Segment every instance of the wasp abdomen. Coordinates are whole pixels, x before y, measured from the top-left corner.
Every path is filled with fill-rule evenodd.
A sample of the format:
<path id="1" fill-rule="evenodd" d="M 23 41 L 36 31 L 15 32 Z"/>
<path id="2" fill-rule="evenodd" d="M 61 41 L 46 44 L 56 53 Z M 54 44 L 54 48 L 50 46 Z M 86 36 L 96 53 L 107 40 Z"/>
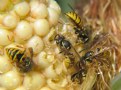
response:
<path id="1" fill-rule="evenodd" d="M 21 51 L 15 48 L 6 48 L 6 52 L 8 56 L 11 60 L 16 62 L 17 61 L 18 62 L 22 60 L 24 56 L 24 53 Z"/>
<path id="2" fill-rule="evenodd" d="M 83 24 L 83 22 L 79 16 L 74 12 L 67 12 L 66 14 L 75 25 L 76 23 L 76 26 L 81 27 Z"/>

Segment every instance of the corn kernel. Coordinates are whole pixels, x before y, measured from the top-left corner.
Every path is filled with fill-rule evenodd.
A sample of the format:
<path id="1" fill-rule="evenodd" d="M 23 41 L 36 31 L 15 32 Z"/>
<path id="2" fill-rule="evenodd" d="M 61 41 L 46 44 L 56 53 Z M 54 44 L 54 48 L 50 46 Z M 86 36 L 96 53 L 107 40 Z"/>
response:
<path id="1" fill-rule="evenodd" d="M 47 20 L 45 19 L 40 19 L 34 22 L 34 29 L 36 34 L 40 36 L 44 36 L 48 34 L 49 32 L 49 24 Z"/>
<path id="2" fill-rule="evenodd" d="M 15 5 L 15 10 L 17 14 L 21 17 L 22 17 L 26 16 L 29 12 L 30 11 L 30 7 L 28 3 L 26 2 L 22 2 Z"/>

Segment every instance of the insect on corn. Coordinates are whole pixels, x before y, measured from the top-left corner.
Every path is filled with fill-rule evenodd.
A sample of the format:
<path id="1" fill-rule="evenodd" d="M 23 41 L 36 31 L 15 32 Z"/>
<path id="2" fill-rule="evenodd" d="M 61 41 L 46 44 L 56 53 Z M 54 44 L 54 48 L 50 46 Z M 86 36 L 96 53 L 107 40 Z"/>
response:
<path id="1" fill-rule="evenodd" d="M 69 57 L 70 60 L 73 67 L 78 68 L 74 65 L 76 65 L 76 62 L 80 60 L 80 56 L 79 55 L 75 49 L 69 41 L 65 39 L 66 38 L 62 35 L 57 34 L 55 37 L 56 44 L 60 47 L 61 52 L 62 52 Z M 75 73 L 71 76 L 71 79 L 74 83 L 76 80 L 79 84 L 80 83 L 82 82 L 78 79 L 85 77 L 86 71 L 85 63 L 83 61 L 79 63 L 81 64 L 79 68 L 78 67 L 79 71 Z"/>
<path id="2" fill-rule="evenodd" d="M 64 52 L 66 55 L 66 53 L 71 54 L 67 52 L 69 52 L 69 51 L 72 47 L 71 43 L 67 40 L 66 40 L 64 36 L 62 35 L 57 34 L 54 39 L 55 40 L 57 45 L 60 47 L 61 51 L 59 52 Z"/>
<path id="3" fill-rule="evenodd" d="M 89 26 L 85 26 L 82 19 L 80 17 L 69 4 L 70 8 L 74 11 L 72 11 L 65 13 L 65 14 L 74 25 L 74 28 L 73 28 L 75 31 L 76 36 L 77 34 L 77 42 L 81 41 L 81 43 L 85 43 L 89 41 L 90 36 L 91 32 L 91 26 L 89 29 Z"/>
<path id="4" fill-rule="evenodd" d="M 62 53 L 67 56 L 70 60 L 72 64 L 73 66 L 75 62 L 79 61 L 79 57 L 81 57 L 79 55 L 73 46 L 70 42 L 70 41 L 66 39 L 63 35 L 57 34 L 54 39 L 56 42 L 56 43 L 60 50 L 60 53 Z"/>
<path id="5" fill-rule="evenodd" d="M 94 86 L 97 87 L 100 85 L 98 84 L 103 84 L 103 88 L 107 88 L 104 90 L 108 90 L 110 88 L 109 86 L 110 80 L 113 75 L 113 71 L 112 62 L 113 62 L 112 60 L 113 56 L 111 51 L 113 50 L 113 45 L 111 45 L 111 42 L 109 36 L 108 38 L 108 34 L 101 34 L 95 37 L 100 37 L 98 38 L 93 38 L 96 39 L 92 42 L 93 44 L 86 52 L 83 56 L 82 55 L 79 62 L 77 62 L 77 66 L 81 68 L 81 64 L 83 60 L 84 61 L 86 65 L 86 70 L 88 71 L 90 69 L 94 68 L 95 70 L 96 75 L 98 76 L 96 82 L 95 80 Z M 78 77 L 79 73 L 80 72 L 76 72 L 75 75 L 75 77 Z M 87 78 L 90 76 L 87 76 L 87 71 L 85 77 Z M 79 78 L 80 80 L 82 79 L 80 78 Z M 102 88 L 101 86 L 100 88 Z"/>
<path id="6" fill-rule="evenodd" d="M 17 67 L 21 70 L 19 71 L 26 72 L 27 72 L 31 70 L 33 64 L 32 60 L 33 52 L 32 48 L 27 48 L 23 50 L 21 48 L 17 47 L 6 47 L 5 50 L 8 57 L 10 58 L 11 62 L 15 62 Z"/>

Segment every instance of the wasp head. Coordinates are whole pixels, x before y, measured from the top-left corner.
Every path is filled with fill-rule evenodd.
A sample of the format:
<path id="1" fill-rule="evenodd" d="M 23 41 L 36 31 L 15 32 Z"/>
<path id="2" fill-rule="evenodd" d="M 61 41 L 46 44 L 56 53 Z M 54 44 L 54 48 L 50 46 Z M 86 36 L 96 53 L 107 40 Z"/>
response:
<path id="1" fill-rule="evenodd" d="M 55 40 L 57 44 L 59 44 L 65 39 L 64 36 L 57 34 L 54 39 Z"/>

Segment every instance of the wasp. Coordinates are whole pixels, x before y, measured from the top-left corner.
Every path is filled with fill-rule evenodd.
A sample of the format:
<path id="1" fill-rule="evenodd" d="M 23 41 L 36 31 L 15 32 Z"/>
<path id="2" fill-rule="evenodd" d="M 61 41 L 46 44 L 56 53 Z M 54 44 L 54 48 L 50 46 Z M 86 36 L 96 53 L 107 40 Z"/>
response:
<path id="1" fill-rule="evenodd" d="M 75 49 L 69 41 L 67 40 L 66 39 L 63 35 L 57 34 L 55 37 L 56 44 L 60 47 L 61 51 L 62 52 L 66 55 L 68 56 L 71 61 L 71 63 L 76 69 L 77 67 L 75 65 L 75 63 L 79 61 L 80 57 L 76 50 Z M 86 73 L 85 68 L 85 63 L 83 62 L 79 63 L 81 64 L 81 67 L 80 67 L 78 72 L 73 74 L 71 77 L 72 82 L 73 81 L 77 81 L 80 77 L 84 77 Z"/>
<path id="2" fill-rule="evenodd" d="M 89 44 L 92 45 L 88 48 L 90 48 L 84 55 L 80 57 L 80 61 L 78 61 L 82 63 L 82 60 L 86 65 L 86 62 L 92 63 L 93 61 L 93 59 L 97 59 L 98 61 L 96 62 L 102 63 L 100 62 L 106 61 L 107 57 L 106 59 L 106 55 L 108 55 L 107 52 L 109 52 L 112 48 L 111 43 L 109 41 L 109 37 L 108 36 L 110 35 L 106 34 L 102 33 L 103 34 L 97 35 L 93 38 L 95 39 Z M 80 52 L 81 53 L 83 50 Z M 86 50 L 85 48 L 84 50 Z"/>
<path id="3" fill-rule="evenodd" d="M 81 83 L 83 78 L 85 78 L 89 67 L 87 64 L 97 63 L 97 65 L 94 65 L 98 68 L 97 66 L 103 67 L 103 65 L 107 67 L 108 68 L 110 64 L 109 60 L 108 62 L 107 60 L 102 54 L 106 51 L 108 51 L 110 49 L 106 47 L 106 48 L 102 50 L 99 48 L 97 48 L 97 52 L 91 51 L 91 50 L 86 52 L 83 56 L 80 57 L 80 61 L 77 62 L 76 65 L 79 69 L 80 70 L 76 70 L 78 71 L 71 76 L 71 80 L 74 82 L 78 82 L 80 84 Z M 98 61 L 95 61 L 96 60 Z"/>
<path id="4" fill-rule="evenodd" d="M 82 19 L 80 17 L 74 10 L 71 6 L 69 5 L 73 10 L 74 11 L 72 11 L 65 13 L 65 14 L 74 25 L 74 28 L 73 28 L 75 31 L 76 36 L 77 34 L 77 42 L 81 41 L 81 43 L 87 43 L 88 42 L 91 35 L 91 30 L 92 28 L 91 27 L 87 25 L 85 26 Z"/>
<path id="5" fill-rule="evenodd" d="M 79 61 L 79 57 L 80 57 L 78 53 L 70 42 L 70 41 L 66 39 L 63 35 L 57 34 L 54 39 L 56 41 L 57 47 L 58 45 L 60 49 L 60 53 L 62 53 L 68 57 L 69 57 L 70 61 L 71 59 L 72 64 L 78 61 Z"/>
<path id="6" fill-rule="evenodd" d="M 75 59 L 73 55 L 74 54 L 70 52 L 72 48 L 72 44 L 67 40 L 65 38 L 63 35 L 57 34 L 54 39 L 55 40 L 57 45 L 60 49 L 60 53 L 62 53 L 67 57 L 68 57 L 70 61 L 69 62 L 69 66 L 70 66 L 74 63 L 74 59 Z"/>
<path id="7" fill-rule="evenodd" d="M 11 60 L 11 62 L 15 62 L 17 66 L 20 70 L 20 71 L 25 72 L 26 72 L 30 71 L 33 65 L 32 59 L 33 55 L 33 49 L 31 48 L 27 48 L 23 50 L 21 48 L 15 47 L 7 47 L 5 50 L 7 55 Z"/>
<path id="8" fill-rule="evenodd" d="M 87 51 L 85 51 L 84 55 L 80 56 L 80 58 L 78 62 L 76 64 L 79 69 L 80 70 L 76 70 L 78 71 L 74 73 L 71 77 L 72 81 L 81 81 L 83 77 L 86 77 L 87 72 L 89 68 L 94 68 L 97 70 L 95 71 L 98 76 L 100 76 L 97 78 L 102 78 L 102 83 L 103 81 L 105 85 L 108 86 L 107 84 L 109 82 L 104 80 L 104 78 L 106 78 L 106 75 L 110 73 L 111 75 L 112 73 L 112 67 L 111 62 L 112 64 L 112 60 L 111 57 L 112 59 L 111 51 L 113 48 L 113 47 L 110 42 L 108 35 L 109 34 L 99 34 L 101 35 L 96 35 L 94 39 L 96 40 L 92 41 L 93 45 L 89 47 Z M 87 50 L 85 49 L 81 51 Z M 85 68 L 84 66 L 85 64 Z"/>
<path id="9" fill-rule="evenodd" d="M 57 45 L 59 46 L 62 51 L 60 52 L 69 52 L 69 51 L 72 47 L 72 45 L 68 40 L 67 41 L 63 35 L 61 35 L 57 34 L 54 39 L 55 40 Z"/>

